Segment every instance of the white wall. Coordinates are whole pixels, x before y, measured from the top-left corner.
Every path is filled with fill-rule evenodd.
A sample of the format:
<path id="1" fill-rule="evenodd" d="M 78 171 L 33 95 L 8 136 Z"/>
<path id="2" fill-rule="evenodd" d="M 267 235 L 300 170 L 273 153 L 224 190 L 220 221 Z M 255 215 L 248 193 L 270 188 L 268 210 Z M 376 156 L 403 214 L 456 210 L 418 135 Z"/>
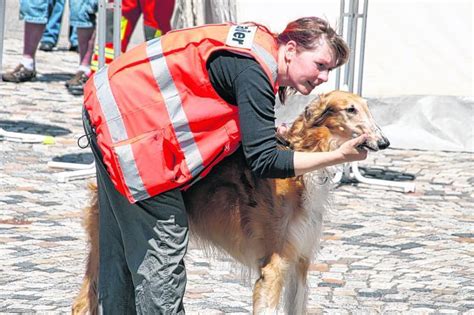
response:
<path id="1" fill-rule="evenodd" d="M 364 68 L 363 94 L 367 96 L 431 95 L 473 96 L 473 71 L 473 0 L 369 0 L 365 61 Z M 334 26 L 337 22 L 339 15 L 339 0 L 237 0 L 238 22 L 255 21 L 266 25 L 276 32 L 282 31 L 288 22 L 299 17 L 312 15 L 324 17 Z M 334 78 L 317 92 L 334 89 Z"/>

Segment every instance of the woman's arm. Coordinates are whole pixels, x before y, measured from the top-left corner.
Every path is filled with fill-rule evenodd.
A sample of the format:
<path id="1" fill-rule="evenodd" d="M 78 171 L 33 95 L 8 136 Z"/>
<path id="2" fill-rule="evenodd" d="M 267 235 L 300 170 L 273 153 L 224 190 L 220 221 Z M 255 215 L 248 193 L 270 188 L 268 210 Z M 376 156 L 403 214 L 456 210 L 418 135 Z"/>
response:
<path id="1" fill-rule="evenodd" d="M 361 137 L 351 140 L 342 145 L 338 150 L 330 152 L 318 152 L 312 153 L 278 149 L 275 134 L 275 116 L 274 111 L 275 97 L 271 85 L 262 69 L 255 60 L 228 52 L 217 52 L 208 63 L 208 69 L 212 85 L 221 97 L 229 103 L 237 105 L 239 109 L 242 147 L 250 168 L 257 176 L 265 178 L 282 178 L 291 177 L 321 168 L 341 163 L 365 159 L 367 153 L 364 149 L 360 151 L 355 148 L 365 140 Z"/>
<path id="2" fill-rule="evenodd" d="M 208 67 L 211 83 L 219 95 L 230 104 L 237 105 L 239 110 L 240 130 L 242 147 L 247 163 L 254 174 L 259 177 L 266 178 L 285 178 L 294 176 L 293 163 L 293 150 L 278 150 L 275 135 L 275 115 L 274 111 L 275 95 L 268 78 L 259 64 L 252 58 L 224 51 L 213 54 L 208 62 Z"/>
<path id="3" fill-rule="evenodd" d="M 336 150 L 327 152 L 294 152 L 294 168 L 296 176 L 322 168 L 338 164 L 367 159 L 367 150 L 356 148 L 366 140 L 366 135 L 362 135 L 346 142 Z"/>

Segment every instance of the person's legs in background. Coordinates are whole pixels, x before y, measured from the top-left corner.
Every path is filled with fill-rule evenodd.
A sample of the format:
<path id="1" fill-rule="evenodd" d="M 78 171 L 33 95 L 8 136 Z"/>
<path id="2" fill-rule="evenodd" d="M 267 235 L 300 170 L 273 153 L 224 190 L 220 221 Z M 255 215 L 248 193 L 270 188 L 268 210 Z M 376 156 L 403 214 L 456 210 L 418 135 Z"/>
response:
<path id="1" fill-rule="evenodd" d="M 126 51 L 131 37 L 134 30 L 141 14 L 141 9 L 139 4 L 139 0 L 122 0 L 122 17 L 121 26 L 123 30 L 123 35 L 121 39 L 121 51 L 124 52 Z"/>
<path id="2" fill-rule="evenodd" d="M 171 30 L 171 20 L 174 10 L 175 0 L 140 0 L 140 5 L 143 13 L 144 19 L 144 31 L 146 40 L 161 36 Z"/>
<path id="3" fill-rule="evenodd" d="M 69 47 L 69 51 L 79 52 L 78 45 L 78 40 L 77 31 L 77 27 L 69 26 L 68 37 L 70 46 Z"/>
<path id="4" fill-rule="evenodd" d="M 36 76 L 36 70 L 35 57 L 37 48 L 48 20 L 48 1 L 42 1 L 42 2 L 27 0 L 20 0 L 20 19 L 23 19 L 25 22 L 23 46 L 23 55 L 21 61 L 14 70 L 4 73 L 2 76 L 3 81 L 18 83 L 33 80 Z"/>
<path id="5" fill-rule="evenodd" d="M 59 39 L 63 15 L 65 7 L 65 0 L 49 0 L 50 4 L 50 12 L 48 21 L 40 43 L 39 49 L 43 51 L 52 51 L 57 44 Z M 77 28 L 69 25 L 68 31 L 69 47 L 69 51 L 78 52 L 78 47 Z"/>
<path id="6" fill-rule="evenodd" d="M 52 51 L 57 44 L 59 38 L 61 26 L 65 3 L 65 0 L 49 0 L 50 6 L 48 21 L 42 37 L 40 44 L 39 49 L 43 51 Z"/>
<path id="7" fill-rule="evenodd" d="M 79 52 L 79 66 L 74 76 L 66 82 L 66 86 L 71 94 L 78 95 L 83 95 L 83 86 L 87 80 L 91 72 L 90 67 L 95 37 L 95 23 L 98 4 L 97 0 L 70 0 L 70 25 L 77 28 L 77 32 Z"/>

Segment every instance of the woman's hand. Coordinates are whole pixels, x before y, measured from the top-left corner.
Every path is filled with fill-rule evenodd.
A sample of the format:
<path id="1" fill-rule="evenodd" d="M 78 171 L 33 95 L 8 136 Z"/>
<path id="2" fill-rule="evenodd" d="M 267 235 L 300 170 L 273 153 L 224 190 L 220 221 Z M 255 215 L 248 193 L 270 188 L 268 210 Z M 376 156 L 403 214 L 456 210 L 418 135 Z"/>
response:
<path id="1" fill-rule="evenodd" d="M 359 147 L 366 141 L 368 135 L 362 135 L 343 143 L 337 150 L 326 152 L 294 152 L 294 167 L 296 176 L 322 168 L 338 164 L 361 160 L 365 159 L 367 156 L 367 151 Z"/>
<path id="2" fill-rule="evenodd" d="M 344 163 L 363 160 L 367 158 L 367 150 L 360 147 L 367 139 L 367 135 L 363 134 L 353 139 L 349 140 L 344 143 L 336 150 L 341 156 L 342 163 Z"/>

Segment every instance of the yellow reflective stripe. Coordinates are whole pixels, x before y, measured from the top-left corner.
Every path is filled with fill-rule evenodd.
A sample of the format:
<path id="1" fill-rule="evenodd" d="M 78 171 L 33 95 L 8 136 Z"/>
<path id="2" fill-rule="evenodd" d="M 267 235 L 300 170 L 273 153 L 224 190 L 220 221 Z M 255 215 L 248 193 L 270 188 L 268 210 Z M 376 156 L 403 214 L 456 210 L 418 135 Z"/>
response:
<path id="1" fill-rule="evenodd" d="M 159 29 L 157 29 L 154 35 L 155 38 L 161 37 L 162 35 L 162 31 Z"/>
<path id="2" fill-rule="evenodd" d="M 114 50 L 113 48 L 105 47 L 105 58 L 112 59 L 114 59 Z M 98 47 L 97 44 L 94 50 L 94 54 L 97 55 L 98 55 Z"/>
<path id="3" fill-rule="evenodd" d="M 105 52 L 108 53 L 106 52 L 113 53 L 114 51 L 114 49 L 110 47 L 105 47 Z M 97 53 L 99 49 L 98 45 L 95 45 L 94 50 L 95 53 Z"/>
<path id="4" fill-rule="evenodd" d="M 128 21 L 123 15 L 121 19 L 120 30 L 120 39 L 123 40 L 124 38 L 126 29 L 128 24 Z"/>

